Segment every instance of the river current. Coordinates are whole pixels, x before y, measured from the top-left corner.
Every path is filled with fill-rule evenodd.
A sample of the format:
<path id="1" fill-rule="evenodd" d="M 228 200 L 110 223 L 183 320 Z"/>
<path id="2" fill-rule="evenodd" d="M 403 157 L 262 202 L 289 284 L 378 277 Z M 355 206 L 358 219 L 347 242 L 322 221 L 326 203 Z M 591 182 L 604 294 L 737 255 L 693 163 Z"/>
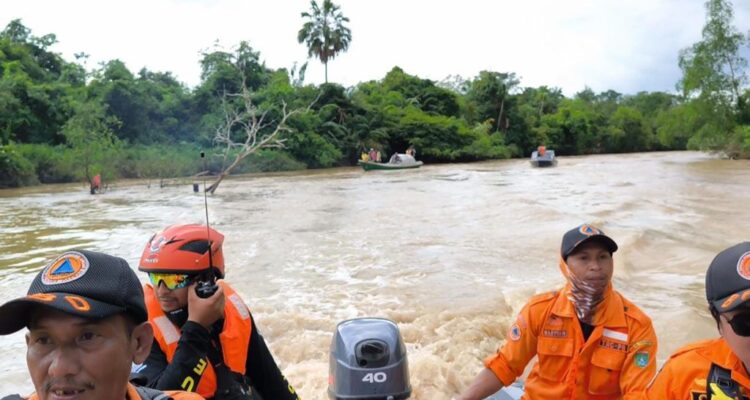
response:
<path id="1" fill-rule="evenodd" d="M 249 303 L 257 325 L 285 375 L 304 399 L 326 399 L 329 346 L 337 322 L 367 316 L 391 318 L 398 324 L 407 347 L 414 399 L 448 399 L 467 385 L 482 367 L 481 360 L 502 345 L 510 324 L 529 296 L 560 287 L 564 282 L 558 268 L 560 242 L 563 232 L 585 221 L 599 226 L 621 246 L 615 257 L 614 287 L 644 310 L 653 320 L 659 340 L 659 362 L 684 343 L 718 335 L 705 305 L 704 272 L 717 251 L 750 238 L 750 161 L 723 160 L 697 151 L 573 157 L 560 157 L 556 168 L 535 169 L 525 159 L 462 164 L 427 165 L 417 170 L 364 172 L 356 167 L 289 173 L 245 176 L 225 181 L 208 201 L 211 226 L 225 234 L 226 278 Z M 148 237 L 172 223 L 205 223 L 204 199 L 187 184 L 160 188 L 157 182 L 125 181 L 112 184 L 106 193 L 92 197 L 81 185 L 53 185 L 0 192 L 0 303 L 24 295 L 33 277 L 56 253 L 75 248 L 99 250 L 125 258 L 135 269 Z M 5 361 L 0 367 L 0 394 L 29 393 L 34 389 L 26 371 L 24 332 L 0 337 L 0 345 Z"/>

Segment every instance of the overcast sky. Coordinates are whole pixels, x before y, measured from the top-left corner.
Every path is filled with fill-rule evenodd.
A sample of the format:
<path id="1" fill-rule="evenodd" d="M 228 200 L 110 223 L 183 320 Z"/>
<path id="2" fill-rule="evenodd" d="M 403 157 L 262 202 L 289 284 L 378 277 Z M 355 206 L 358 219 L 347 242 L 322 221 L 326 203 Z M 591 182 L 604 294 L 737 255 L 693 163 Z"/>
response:
<path id="1" fill-rule="evenodd" d="M 410 74 L 437 81 L 454 74 L 470 79 L 483 70 L 514 72 L 520 77 L 522 86 L 558 86 L 569 96 L 588 86 L 598 92 L 611 89 L 627 94 L 643 91 L 672 91 L 681 75 L 677 63 L 678 51 L 699 40 L 705 17 L 704 0 L 334 0 L 350 20 L 352 39 L 349 50 L 329 63 L 329 80 L 349 87 L 363 81 L 382 79 L 391 68 L 398 66 Z M 59 42 L 52 49 L 71 62 L 74 53 L 84 52 L 90 55 L 87 67 L 92 68 L 102 61 L 121 59 L 134 74 L 143 67 L 153 71 L 169 71 L 192 88 L 200 81 L 199 53 L 217 42 L 228 49 L 246 39 L 270 68 L 288 68 L 307 59 L 307 49 L 295 39 L 303 23 L 300 13 L 309 9 L 309 0 L 140 0 L 118 1 L 94 0 L 11 0 L 1 2 L 0 23 L 4 28 L 11 19 L 20 18 L 35 37 L 54 32 Z M 735 26 L 746 34 L 750 28 L 750 0 L 735 1 Z M 321 83 L 324 78 L 323 66 L 316 60 L 311 60 L 306 77 L 306 83 Z"/>

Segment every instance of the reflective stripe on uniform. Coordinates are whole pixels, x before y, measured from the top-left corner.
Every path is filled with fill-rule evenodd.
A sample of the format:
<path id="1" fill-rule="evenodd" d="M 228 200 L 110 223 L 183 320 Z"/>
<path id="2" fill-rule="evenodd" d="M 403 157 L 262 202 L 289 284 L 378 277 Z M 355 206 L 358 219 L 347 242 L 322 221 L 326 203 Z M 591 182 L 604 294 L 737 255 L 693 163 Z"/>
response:
<path id="1" fill-rule="evenodd" d="M 246 320 L 250 318 L 250 314 L 245 303 L 242 300 L 236 293 L 234 293 L 230 295 L 229 294 L 228 298 L 235 308 L 240 315 L 243 320 Z"/>
<path id="2" fill-rule="evenodd" d="M 173 323 L 165 316 L 161 316 L 153 319 L 152 322 L 155 324 L 157 329 L 162 332 L 165 342 L 169 345 L 175 343 L 179 340 L 180 336 L 180 332 L 178 332 Z"/>

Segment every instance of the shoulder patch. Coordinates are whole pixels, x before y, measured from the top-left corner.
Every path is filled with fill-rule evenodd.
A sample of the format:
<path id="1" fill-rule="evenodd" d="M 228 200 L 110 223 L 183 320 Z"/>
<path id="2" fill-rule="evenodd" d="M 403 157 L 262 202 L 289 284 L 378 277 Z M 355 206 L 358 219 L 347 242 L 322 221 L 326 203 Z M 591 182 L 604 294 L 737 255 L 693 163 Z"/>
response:
<path id="1" fill-rule="evenodd" d="M 515 341 L 516 341 L 520 340 L 521 336 L 521 330 L 517 324 L 513 324 L 510 329 L 509 332 L 508 336 L 510 340 Z"/>

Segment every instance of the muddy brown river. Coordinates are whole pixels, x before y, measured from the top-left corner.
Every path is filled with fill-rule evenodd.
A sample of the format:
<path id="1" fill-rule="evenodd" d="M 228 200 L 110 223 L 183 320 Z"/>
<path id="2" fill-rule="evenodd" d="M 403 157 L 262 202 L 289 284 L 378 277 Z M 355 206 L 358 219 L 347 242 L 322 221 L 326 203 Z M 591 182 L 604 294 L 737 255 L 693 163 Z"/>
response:
<path id="1" fill-rule="evenodd" d="M 397 322 L 407 346 L 413 399 L 448 399 L 467 385 L 482 367 L 481 360 L 503 343 L 508 326 L 529 296 L 559 287 L 564 283 L 557 266 L 561 236 L 566 230 L 586 221 L 598 225 L 618 242 L 620 249 L 615 255 L 615 287 L 652 317 L 659 340 L 659 362 L 663 362 L 674 349 L 690 341 L 716 336 L 716 329 L 706 309 L 703 274 L 716 252 L 750 237 L 750 161 L 727 161 L 696 151 L 559 158 L 556 168 L 534 169 L 524 160 L 425 166 L 417 170 L 363 172 L 358 167 L 242 177 L 226 181 L 208 201 L 211 225 L 226 235 L 227 279 L 247 300 L 259 327 L 283 372 L 304 399 L 326 399 L 329 347 L 336 324 L 345 319 L 368 316 L 385 317 Z M 124 257 L 135 268 L 149 235 L 173 223 L 204 223 L 203 197 L 187 184 L 162 188 L 142 182 L 116 182 L 106 193 L 92 197 L 82 185 L 55 185 L 0 192 L 0 303 L 24 294 L 34 276 L 53 255 L 72 248 L 93 249 Z M 5 362 L 0 366 L 0 395 L 34 390 L 26 370 L 23 331 L 0 339 Z"/>

